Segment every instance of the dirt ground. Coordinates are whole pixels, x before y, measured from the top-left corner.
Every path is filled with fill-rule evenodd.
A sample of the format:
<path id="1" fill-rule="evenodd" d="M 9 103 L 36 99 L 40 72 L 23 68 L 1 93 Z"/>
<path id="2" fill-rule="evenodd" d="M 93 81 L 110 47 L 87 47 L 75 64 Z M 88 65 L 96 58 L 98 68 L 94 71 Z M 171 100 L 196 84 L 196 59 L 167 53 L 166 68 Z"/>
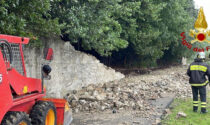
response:
<path id="1" fill-rule="evenodd" d="M 190 86 L 188 82 L 188 77 L 186 74 L 187 66 L 174 66 L 165 69 L 161 69 L 147 73 L 142 75 L 135 73 L 131 73 L 121 80 L 116 82 L 106 83 L 106 84 L 110 85 L 112 84 L 117 85 L 118 91 L 111 92 L 107 90 L 102 92 L 106 95 L 110 95 L 108 94 L 113 93 L 114 100 L 120 101 L 129 104 L 123 105 L 119 105 L 115 107 L 111 106 L 112 102 L 106 97 L 105 99 L 98 101 L 95 100 L 94 103 L 98 104 L 99 109 L 90 107 L 89 105 L 93 103 L 93 102 L 83 100 L 81 105 L 79 98 L 76 104 L 73 108 L 73 117 L 74 119 L 72 125 L 156 125 L 160 124 L 161 116 L 165 113 L 167 108 L 172 102 L 174 98 L 178 97 L 180 98 L 191 97 L 191 91 Z M 123 91 L 128 89 L 131 93 L 134 92 L 134 96 L 138 96 L 139 98 L 131 100 L 130 97 L 128 97 L 122 101 L 121 94 L 124 94 Z M 90 91 L 95 91 L 94 89 L 102 88 L 102 86 L 94 86 Z M 139 101 L 143 102 L 140 108 L 136 108 Z M 88 94 L 88 87 L 81 91 Z M 78 98 L 82 95 L 81 92 L 77 92 L 81 94 L 75 94 Z M 109 105 L 101 110 L 104 104 Z M 91 108 L 87 108 L 88 106 Z"/>

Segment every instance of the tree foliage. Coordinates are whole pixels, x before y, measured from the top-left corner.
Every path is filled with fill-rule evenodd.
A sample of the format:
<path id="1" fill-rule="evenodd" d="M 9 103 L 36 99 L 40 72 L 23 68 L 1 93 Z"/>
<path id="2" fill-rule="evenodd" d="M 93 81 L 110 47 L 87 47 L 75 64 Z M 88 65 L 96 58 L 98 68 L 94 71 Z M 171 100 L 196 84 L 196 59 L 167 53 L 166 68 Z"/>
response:
<path id="1" fill-rule="evenodd" d="M 196 13 L 194 6 L 193 0 L 107 0 L 71 0 L 73 1 L 65 0 L 52 1 L 52 8 L 51 15 L 55 18 L 59 17 L 59 23 L 66 25 L 62 29 L 63 36 L 73 43 L 78 41 L 85 50 L 94 50 L 102 56 L 110 56 L 113 52 L 113 50 L 117 50 L 118 52 L 115 51 L 113 55 L 112 55 L 114 62 L 133 63 L 141 65 L 145 62 L 145 65 L 151 65 L 156 64 L 157 59 L 176 59 L 181 57 L 187 50 L 181 45 L 180 33 L 184 31 L 188 31 L 193 25 Z"/>
<path id="2" fill-rule="evenodd" d="M 55 18 L 59 17 L 59 22 L 65 26 L 62 30 L 63 35 L 68 38 L 71 42 L 75 43 L 76 42 L 80 42 L 83 48 L 87 50 L 89 50 L 93 49 L 98 53 L 103 56 L 106 56 L 111 55 L 112 50 L 117 50 L 120 48 L 125 48 L 128 44 L 126 40 L 125 40 L 120 37 L 122 30 L 122 28 L 118 21 L 114 19 L 114 13 L 116 8 L 120 7 L 119 2 L 119 0 L 85 0 L 87 1 L 81 0 L 71 0 L 73 1 L 65 0 L 60 0 L 56 2 L 52 2 L 52 10 L 51 15 Z"/>
<path id="3" fill-rule="evenodd" d="M 168 49 L 165 51 L 165 55 L 167 55 L 165 59 L 167 60 L 172 59 L 178 60 L 179 59 L 183 56 L 191 56 L 192 51 L 191 51 L 181 44 L 181 40 L 180 33 L 185 32 L 186 32 L 187 40 L 189 40 L 189 30 L 194 28 L 194 23 L 197 16 L 197 10 L 194 9 L 194 2 L 191 0 L 164 0 L 168 3 L 167 5 L 162 12 L 162 14 L 161 14 L 163 19 L 162 23 L 166 25 L 167 30 L 164 30 L 167 32 L 165 32 L 167 37 L 164 39 L 161 40 L 164 41 L 169 41 Z"/>
<path id="4" fill-rule="evenodd" d="M 0 33 L 2 34 L 6 34 L 22 36 L 26 36 L 35 39 L 31 41 L 35 44 L 34 45 L 38 46 L 41 44 L 39 40 L 39 37 L 44 36 L 48 36 L 52 34 L 56 34 L 56 33 L 60 34 L 60 27 L 58 23 L 58 19 L 56 18 L 52 20 L 50 15 L 49 12 L 51 9 L 50 0 L 1 0 L 0 3 Z"/>
<path id="5" fill-rule="evenodd" d="M 2 0 L 0 3 L 0 16 L 1 20 L 0 27 L 0 32 L 6 34 L 18 35 L 31 37 L 36 36 L 46 36 L 52 34 L 61 34 L 62 38 L 69 41 L 73 44 L 77 43 L 82 49 L 96 52 L 101 56 L 107 56 L 111 57 L 114 63 L 134 66 L 139 65 L 152 66 L 156 64 L 158 60 L 178 60 L 182 56 L 190 52 L 181 43 L 180 33 L 189 31 L 193 26 L 197 12 L 194 8 L 194 4 L 193 0 L 44 0 L 40 1 L 34 0 Z"/>
<path id="6" fill-rule="evenodd" d="M 167 45 L 166 42 L 160 40 L 160 37 L 162 33 L 163 29 L 161 31 L 162 25 L 162 20 L 160 16 L 160 14 L 165 6 L 166 6 L 166 3 L 162 2 L 158 2 L 154 0 L 134 0 L 136 1 L 123 0 L 122 3 L 122 9 L 121 13 L 126 12 L 126 10 L 131 10 L 129 14 L 128 11 L 127 11 L 126 15 L 120 14 L 117 18 L 122 26 L 124 30 L 123 29 L 122 37 L 128 41 L 129 43 L 129 47 L 127 50 L 123 50 L 126 55 L 125 59 L 132 61 L 134 63 L 136 63 L 135 61 L 141 62 L 140 61 L 148 63 L 148 61 L 151 62 L 163 56 L 163 51 Z M 141 63 L 137 63 L 139 64 L 141 65 Z M 123 54 L 122 57 L 124 56 Z"/>

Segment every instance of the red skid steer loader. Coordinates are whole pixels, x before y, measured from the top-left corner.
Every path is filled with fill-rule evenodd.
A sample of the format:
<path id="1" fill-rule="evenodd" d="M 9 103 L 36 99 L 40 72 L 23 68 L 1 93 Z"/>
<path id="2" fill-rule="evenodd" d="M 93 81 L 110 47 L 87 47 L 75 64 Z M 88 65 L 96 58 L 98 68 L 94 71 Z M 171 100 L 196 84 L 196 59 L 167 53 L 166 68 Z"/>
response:
<path id="1" fill-rule="evenodd" d="M 6 35 L 0 34 L 0 96 L 1 94 L 0 101 L 0 125 L 70 125 L 72 118 L 70 109 L 67 101 L 63 99 L 42 98 L 46 95 L 46 90 L 44 87 L 43 82 L 44 76 L 47 76 L 52 69 L 47 65 L 43 66 L 41 72 L 42 70 L 42 79 L 30 78 L 26 76 L 26 71 L 24 61 L 24 57 L 22 47 L 24 44 L 28 44 L 29 38 Z M 47 55 L 47 60 L 52 55 L 52 49 Z M 49 71 L 43 69 L 44 67 L 50 69 Z"/>

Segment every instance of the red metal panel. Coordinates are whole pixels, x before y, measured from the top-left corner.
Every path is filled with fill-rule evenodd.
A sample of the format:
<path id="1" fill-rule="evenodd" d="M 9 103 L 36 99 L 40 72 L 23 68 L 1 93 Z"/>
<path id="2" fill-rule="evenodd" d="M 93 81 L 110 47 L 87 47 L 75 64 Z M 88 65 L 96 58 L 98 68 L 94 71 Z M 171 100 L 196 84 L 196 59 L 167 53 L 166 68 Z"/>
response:
<path id="1" fill-rule="evenodd" d="M 45 94 L 33 93 L 35 94 L 30 94 L 22 96 L 19 97 L 13 100 L 13 103 L 12 108 L 8 111 L 22 111 L 28 113 L 30 113 L 31 110 L 36 101 L 35 100 L 40 98 L 44 96 L 45 96 Z"/>
<path id="2" fill-rule="evenodd" d="M 26 72 L 24 60 L 24 56 L 22 48 L 22 44 L 19 44 L 21 57 L 22 61 L 23 71 L 24 71 L 24 75 L 26 78 Z"/>
<path id="3" fill-rule="evenodd" d="M 53 49 L 52 48 L 48 48 L 46 59 L 47 60 L 52 60 L 53 56 Z"/>
<path id="4" fill-rule="evenodd" d="M 9 70 L 8 72 L 8 76 L 10 83 L 10 84 L 16 93 L 16 94 L 20 95 L 24 95 L 25 93 L 23 92 L 24 86 L 27 86 L 27 91 L 26 93 L 34 92 L 36 91 L 40 93 L 42 92 L 42 88 L 41 81 L 40 79 L 29 78 L 25 77 L 20 74 L 13 68 L 14 69 Z"/>
<path id="5" fill-rule="evenodd" d="M 65 99 L 61 99 L 47 98 L 43 98 L 39 100 L 49 101 L 53 102 L 56 108 L 57 114 L 57 125 L 63 125 L 64 119 L 65 104 L 67 101 Z"/>
<path id="6" fill-rule="evenodd" d="M 44 94 L 37 93 L 33 93 L 35 94 L 30 94 L 22 96 L 19 97 L 14 99 L 13 104 L 13 106 L 16 106 L 21 104 L 24 103 L 35 100 L 36 99 L 38 99 L 44 96 L 45 96 L 45 92 Z"/>
<path id="7" fill-rule="evenodd" d="M 19 43 L 24 44 L 28 44 L 29 42 L 29 38 L 23 37 L 14 36 L 8 35 L 0 34 L 0 39 L 4 39 L 8 41 L 10 43 L 12 43 L 21 44 Z"/>
<path id="8" fill-rule="evenodd" d="M 4 61 L 1 51 L 0 52 L 0 73 L 2 77 L 2 82 L 0 84 L 0 96 L 1 94 L 0 101 L 0 124 L 2 120 L 7 111 L 9 110 L 12 105 L 12 94 L 10 88 L 8 79 L 7 75 L 7 71 L 6 66 L 4 62 Z"/>
<path id="9" fill-rule="evenodd" d="M 9 111 L 16 111 L 27 112 L 25 113 L 29 114 L 32 108 L 35 103 L 35 102 L 34 98 L 33 100 L 28 102 L 28 101 L 24 103 L 22 103 L 16 106 L 12 107 Z"/>

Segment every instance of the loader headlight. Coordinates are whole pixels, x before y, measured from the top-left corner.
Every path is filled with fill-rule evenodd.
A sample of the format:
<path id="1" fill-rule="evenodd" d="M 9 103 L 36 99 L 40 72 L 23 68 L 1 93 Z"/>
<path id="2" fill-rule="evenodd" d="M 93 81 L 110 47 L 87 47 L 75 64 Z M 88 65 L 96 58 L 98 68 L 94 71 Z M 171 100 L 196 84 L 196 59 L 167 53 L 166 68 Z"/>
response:
<path id="1" fill-rule="evenodd" d="M 68 102 L 66 102 L 65 105 L 65 112 L 70 110 L 70 108 Z"/>
<path id="2" fill-rule="evenodd" d="M 69 106 L 68 102 L 66 102 L 65 105 L 64 119 L 63 125 L 70 125 L 70 123 L 71 123 L 73 119 L 72 116 L 72 112 Z"/>
<path id="3" fill-rule="evenodd" d="M 42 68 L 43 72 L 47 75 L 49 75 L 49 74 L 51 71 L 52 70 L 50 66 L 48 65 L 44 65 Z"/>

